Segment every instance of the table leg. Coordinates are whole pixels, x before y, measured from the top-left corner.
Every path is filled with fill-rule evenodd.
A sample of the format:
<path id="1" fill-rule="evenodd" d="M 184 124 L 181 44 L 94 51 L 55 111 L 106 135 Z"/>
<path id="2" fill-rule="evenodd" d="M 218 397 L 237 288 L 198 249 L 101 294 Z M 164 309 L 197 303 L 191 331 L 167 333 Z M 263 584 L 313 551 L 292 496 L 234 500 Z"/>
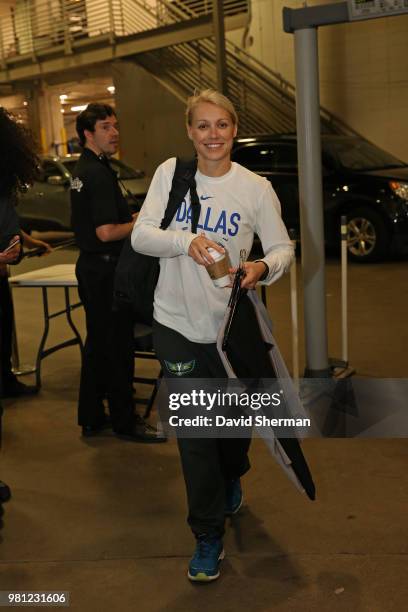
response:
<path id="1" fill-rule="evenodd" d="M 48 302 L 47 287 L 42 287 L 43 302 L 44 318 L 44 329 L 37 354 L 36 365 L 36 383 L 37 389 L 41 389 L 41 363 L 43 351 L 48 336 L 49 330 L 49 311 Z"/>

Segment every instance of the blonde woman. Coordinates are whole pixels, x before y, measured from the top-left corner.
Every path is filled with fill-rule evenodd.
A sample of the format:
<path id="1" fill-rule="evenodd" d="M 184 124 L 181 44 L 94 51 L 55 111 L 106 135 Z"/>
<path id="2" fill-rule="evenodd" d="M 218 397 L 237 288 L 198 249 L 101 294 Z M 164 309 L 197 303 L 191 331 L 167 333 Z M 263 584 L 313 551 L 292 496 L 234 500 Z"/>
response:
<path id="1" fill-rule="evenodd" d="M 226 374 L 216 349 L 216 338 L 230 297 L 230 289 L 215 287 L 205 268 L 214 261 L 208 251 L 210 247 L 220 252 L 224 250 L 220 243 L 228 250 L 234 270 L 238 263 L 240 250 L 250 251 L 255 231 L 260 238 L 265 255 L 261 260 L 245 263 L 245 275 L 241 286 L 252 289 L 260 280 L 270 285 L 288 270 L 293 257 L 293 248 L 280 214 L 280 204 L 269 182 L 231 160 L 231 151 L 238 126 L 237 114 L 230 100 L 217 91 L 208 89 L 188 99 L 186 113 L 187 133 L 194 146 L 197 157 L 196 187 L 201 206 L 197 233 L 191 232 L 191 202 L 188 194 L 175 215 L 169 228 L 165 232 L 159 228 L 166 206 L 176 163 L 176 158 L 170 158 L 157 168 L 146 199 L 132 233 L 132 246 L 137 252 L 160 257 L 160 275 L 154 297 L 154 345 L 166 377 L 177 376 L 171 364 L 189 364 L 180 370 L 186 378 L 225 378 Z M 242 504 L 241 478 L 250 468 L 247 454 L 250 440 L 245 438 L 227 439 L 179 439 L 178 443 L 188 498 L 188 522 L 197 540 L 196 549 L 189 566 L 188 577 L 194 581 L 211 581 L 219 577 L 219 564 L 224 555 L 223 542 L 225 515 L 237 512 Z"/>

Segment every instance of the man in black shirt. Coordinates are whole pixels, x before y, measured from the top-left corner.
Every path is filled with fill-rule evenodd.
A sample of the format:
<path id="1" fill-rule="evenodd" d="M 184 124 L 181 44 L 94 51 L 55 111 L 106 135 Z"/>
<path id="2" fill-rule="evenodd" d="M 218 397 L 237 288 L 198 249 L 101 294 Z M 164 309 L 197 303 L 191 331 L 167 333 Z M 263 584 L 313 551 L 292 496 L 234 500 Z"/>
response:
<path id="1" fill-rule="evenodd" d="M 142 442 L 160 442 L 164 440 L 134 412 L 132 387 L 133 371 L 133 320 L 122 313 L 118 314 L 112 311 L 114 273 L 124 239 L 131 233 L 135 219 L 130 213 L 118 183 L 117 177 L 107 159 L 118 150 L 119 140 L 118 124 L 114 110 L 110 106 L 102 104 L 91 104 L 77 116 L 76 126 L 83 152 L 74 170 L 71 185 L 72 225 L 80 251 L 76 267 L 79 293 L 85 309 L 87 332 L 82 364 L 78 410 L 78 421 L 84 436 L 98 435 L 110 424 L 104 412 L 103 398 L 108 399 L 112 427 L 119 437 Z"/>

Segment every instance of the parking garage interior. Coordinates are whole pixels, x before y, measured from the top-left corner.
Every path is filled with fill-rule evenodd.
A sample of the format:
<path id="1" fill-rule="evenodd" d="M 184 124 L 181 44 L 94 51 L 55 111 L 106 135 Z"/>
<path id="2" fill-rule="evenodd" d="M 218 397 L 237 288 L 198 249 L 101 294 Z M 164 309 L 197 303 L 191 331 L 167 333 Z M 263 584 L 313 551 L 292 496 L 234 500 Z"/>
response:
<path id="1" fill-rule="evenodd" d="M 79 436 L 75 418 L 81 359 L 77 345 L 54 353 L 42 362 L 42 388 L 36 397 L 3 400 L 3 438 L 0 475 L 12 488 L 12 498 L 6 505 L 0 537 L 1 591 L 69 591 L 71 608 L 78 610 L 125 610 L 190 612 L 212 608 L 220 612 L 236 609 L 298 611 L 324 610 L 386 612 L 404 609 L 407 596 L 406 510 L 408 501 L 405 474 L 408 431 L 386 437 L 307 439 L 302 444 L 317 485 L 317 500 L 312 503 L 296 491 L 279 470 L 261 439 L 255 440 L 250 453 L 253 468 L 244 481 L 245 503 L 241 513 L 227 522 L 226 555 L 221 579 L 207 588 L 188 583 L 184 571 L 192 545 L 185 524 L 185 494 L 175 439 L 157 448 L 122 443 L 110 435 L 88 441 Z M 228 92 L 240 115 L 239 137 L 244 142 L 259 136 L 296 139 L 296 85 L 293 37 L 283 30 L 282 8 L 299 9 L 335 4 L 326 0 L 234 0 L 222 2 L 225 39 L 221 55 L 216 36 L 215 2 L 151 0 L 6 0 L 0 3 L 0 103 L 33 132 L 41 158 L 63 158 L 80 153 L 75 130 L 76 115 L 90 102 L 110 103 L 117 112 L 120 128 L 119 161 L 140 175 L 140 193 L 145 193 L 156 166 L 172 155 L 191 157 L 193 149 L 185 134 L 184 101 L 196 88 L 217 87 L 217 67 L 221 61 L 227 76 Z M 408 161 L 407 130 L 404 115 L 408 99 L 408 15 L 400 14 L 318 28 L 321 130 L 329 138 L 362 139 L 404 164 Z M 364 380 L 407 379 L 407 256 L 405 250 L 387 251 L 377 260 L 361 263 L 347 253 L 347 323 L 348 351 L 345 375 Z M 304 273 L 300 222 L 297 228 L 296 309 L 298 317 L 298 344 L 294 350 L 291 273 L 266 290 L 266 302 L 276 338 L 291 375 L 307 368 L 304 313 Z M 16 327 L 14 361 L 15 369 L 28 370 L 35 361 L 43 327 L 43 301 L 39 288 L 13 288 Z M 324 260 L 329 363 L 343 365 L 341 227 L 336 244 L 326 245 Z M 73 265 L 79 253 L 72 243 L 44 258 L 27 258 L 9 272 L 11 276 L 55 265 Z M 387 232 L 387 246 L 395 225 L 407 223 L 407 179 L 382 172 L 381 195 L 395 185 L 384 205 L 400 197 L 398 219 Z M 28 232 L 56 244 L 73 236 L 68 225 L 28 228 Z M 52 322 L 49 342 L 64 342 L 70 330 L 62 317 Z M 156 379 L 159 373 L 157 361 L 135 361 L 136 373 Z M 49 290 L 51 308 L 64 308 L 61 287 Z M 83 339 L 87 330 L 82 308 L 72 314 Z M 342 180 L 330 195 L 346 197 L 349 183 Z M 293 197 L 293 184 L 282 190 L 281 200 Z M 137 395 L 148 397 L 150 386 L 137 386 Z M 26 372 L 20 379 L 33 384 L 36 375 Z M 157 424 L 158 414 L 155 406 L 149 421 Z M 72 302 L 80 300 L 73 287 Z"/>

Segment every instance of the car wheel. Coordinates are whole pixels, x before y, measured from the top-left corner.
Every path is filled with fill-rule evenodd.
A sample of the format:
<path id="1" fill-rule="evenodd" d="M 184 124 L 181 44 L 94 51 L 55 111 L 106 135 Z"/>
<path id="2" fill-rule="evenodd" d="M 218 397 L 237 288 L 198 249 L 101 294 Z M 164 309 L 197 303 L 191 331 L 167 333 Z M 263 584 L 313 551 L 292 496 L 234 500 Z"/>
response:
<path id="1" fill-rule="evenodd" d="M 347 247 L 349 256 L 351 260 L 361 262 L 369 262 L 384 259 L 388 252 L 390 239 L 390 233 L 382 217 L 377 212 L 366 207 L 359 207 L 352 210 L 347 213 Z"/>

